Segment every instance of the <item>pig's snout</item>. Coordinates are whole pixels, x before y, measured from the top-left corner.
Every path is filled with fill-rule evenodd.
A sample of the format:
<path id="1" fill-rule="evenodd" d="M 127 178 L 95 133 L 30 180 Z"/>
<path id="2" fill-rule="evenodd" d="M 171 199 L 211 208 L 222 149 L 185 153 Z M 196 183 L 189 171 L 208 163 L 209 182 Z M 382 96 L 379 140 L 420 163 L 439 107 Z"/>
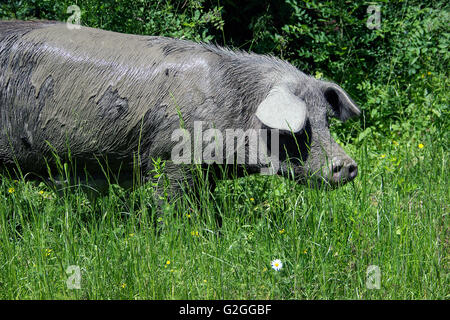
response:
<path id="1" fill-rule="evenodd" d="M 332 163 L 330 182 L 334 184 L 343 184 L 353 180 L 357 176 L 358 172 L 358 168 L 357 164 L 353 159 L 349 158 L 340 159 L 338 158 L 333 158 Z"/>

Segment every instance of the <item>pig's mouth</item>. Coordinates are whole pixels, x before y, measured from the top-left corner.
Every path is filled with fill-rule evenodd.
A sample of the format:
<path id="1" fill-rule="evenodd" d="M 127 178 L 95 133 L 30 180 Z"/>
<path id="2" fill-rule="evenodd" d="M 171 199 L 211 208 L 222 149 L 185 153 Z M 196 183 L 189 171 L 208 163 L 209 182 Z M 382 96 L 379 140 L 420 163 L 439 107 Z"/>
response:
<path id="1" fill-rule="evenodd" d="M 314 170 L 305 166 L 301 166 L 284 162 L 280 163 L 280 167 L 278 174 L 286 178 L 293 180 L 297 183 L 313 188 L 327 188 L 336 189 L 352 181 L 356 178 L 358 171 L 357 164 L 353 161 L 348 165 L 336 165 L 331 167 L 324 166 L 320 169 Z"/>

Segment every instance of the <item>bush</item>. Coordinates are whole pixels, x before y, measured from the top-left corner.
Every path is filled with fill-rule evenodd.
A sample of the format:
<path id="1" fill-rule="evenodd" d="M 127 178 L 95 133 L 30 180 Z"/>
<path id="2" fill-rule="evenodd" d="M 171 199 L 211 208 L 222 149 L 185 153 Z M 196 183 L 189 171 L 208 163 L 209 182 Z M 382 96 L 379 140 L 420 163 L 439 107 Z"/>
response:
<path id="1" fill-rule="evenodd" d="M 224 18 L 227 23 L 227 10 L 232 11 L 235 20 L 248 26 L 252 39 L 241 39 L 238 34 L 244 34 L 241 25 L 239 33 L 231 27 L 231 33 L 227 33 L 228 27 L 225 23 L 225 34 L 230 38 L 239 40 L 233 44 L 262 53 L 270 53 L 288 60 L 302 70 L 317 77 L 331 79 L 343 86 L 360 105 L 365 112 L 361 120 L 362 127 L 358 133 L 350 128 L 353 124 L 335 124 L 338 133 L 349 132 L 339 140 L 354 138 L 358 141 L 368 137 L 378 138 L 385 136 L 395 139 L 419 137 L 428 132 L 442 132 L 448 138 L 448 82 L 449 56 L 448 51 L 449 35 L 448 31 L 449 19 L 448 3 L 443 1 L 430 1 L 426 6 L 419 1 L 378 2 L 381 20 L 380 28 L 369 29 L 367 25 L 369 17 L 367 2 L 331 1 L 303 1 L 299 0 L 267 1 L 249 1 L 241 16 L 231 5 L 234 1 L 225 1 Z"/>
<path id="2" fill-rule="evenodd" d="M 219 30 L 224 26 L 220 16 L 221 7 L 214 6 L 209 9 L 204 7 L 205 0 L 189 0 L 185 1 L 169 0 L 160 1 L 146 0 L 129 1 L 125 0 L 109 0 L 105 1 L 89 0 L 81 0 L 76 2 L 81 11 L 81 25 L 125 33 L 168 36 L 208 42 L 214 38 L 208 30 L 213 29 Z M 67 21 L 71 14 L 67 12 L 67 8 L 75 3 L 73 1 L 61 0 L 27 0 L 21 1 L 13 0 L 4 4 L 0 4 L 0 18 L 10 18 L 23 20 L 40 19 Z"/>

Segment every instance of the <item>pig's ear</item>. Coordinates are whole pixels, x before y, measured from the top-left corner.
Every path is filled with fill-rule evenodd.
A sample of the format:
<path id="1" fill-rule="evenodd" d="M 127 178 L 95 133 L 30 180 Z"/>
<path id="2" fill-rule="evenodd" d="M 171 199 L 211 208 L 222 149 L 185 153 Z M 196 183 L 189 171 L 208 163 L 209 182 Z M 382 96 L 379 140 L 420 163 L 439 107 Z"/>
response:
<path id="1" fill-rule="evenodd" d="M 270 91 L 268 95 L 258 106 L 255 115 L 263 124 L 271 128 L 275 129 L 291 131 L 296 133 L 304 129 L 307 118 L 307 110 L 305 102 L 296 96 L 285 86 L 276 86 Z"/>
<path id="2" fill-rule="evenodd" d="M 359 116 L 361 112 L 356 104 L 342 88 L 335 84 L 327 83 L 323 88 L 323 92 L 326 99 L 331 106 L 336 117 L 343 122 L 350 118 Z"/>

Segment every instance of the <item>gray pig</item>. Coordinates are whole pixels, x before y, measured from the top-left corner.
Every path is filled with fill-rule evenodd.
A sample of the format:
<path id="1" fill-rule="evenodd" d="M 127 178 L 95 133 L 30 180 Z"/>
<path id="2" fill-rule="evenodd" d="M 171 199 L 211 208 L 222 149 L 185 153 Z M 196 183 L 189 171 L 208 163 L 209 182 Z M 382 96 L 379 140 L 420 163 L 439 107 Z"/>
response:
<path id="1" fill-rule="evenodd" d="M 274 57 L 230 50 L 211 45 L 164 37 L 130 35 L 83 27 L 73 29 L 62 23 L 44 21 L 40 22 L 0 21 L 0 165 L 4 168 L 20 167 L 21 171 L 44 175 L 48 173 L 48 168 L 55 168 L 55 155 L 75 162 L 79 174 L 88 172 L 93 179 L 105 177 L 105 170 L 115 174 L 118 182 L 124 184 L 132 178 L 134 168 L 138 165 L 147 180 L 152 177 L 153 159 L 158 158 L 166 161 L 165 171 L 174 192 L 178 191 L 182 181 L 192 186 L 192 176 L 183 165 L 170 160 L 179 141 L 173 138 L 173 132 L 180 128 L 193 135 L 195 122 L 223 133 L 232 129 L 247 133 L 251 130 L 267 129 L 279 136 L 278 148 L 269 151 L 279 155 L 279 164 L 274 172 L 304 183 L 318 182 L 334 186 L 341 185 L 354 179 L 357 174 L 357 165 L 332 138 L 329 131 L 328 118 L 333 115 L 343 121 L 360 114 L 360 110 L 344 90 L 334 83 L 318 80 L 303 73 L 290 64 Z M 255 173 L 269 165 L 260 161 L 250 163 L 239 164 L 237 172 Z M 230 162 L 223 160 L 209 165 L 216 167 Z M 244 139 L 244 145 L 251 149 L 251 145 Z M 192 156 L 189 150 L 183 155 Z M 267 137 L 266 146 L 271 147 Z"/>

